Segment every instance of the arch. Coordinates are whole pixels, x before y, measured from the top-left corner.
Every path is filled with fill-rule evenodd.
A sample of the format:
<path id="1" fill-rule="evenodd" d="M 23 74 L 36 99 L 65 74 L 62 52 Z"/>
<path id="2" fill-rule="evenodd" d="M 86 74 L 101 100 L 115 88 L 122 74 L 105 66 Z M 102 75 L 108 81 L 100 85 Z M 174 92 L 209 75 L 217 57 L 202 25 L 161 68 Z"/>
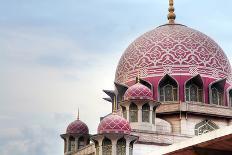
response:
<path id="1" fill-rule="evenodd" d="M 68 147 L 68 151 L 74 151 L 75 149 L 75 138 L 72 136 L 69 137 Z"/>
<path id="2" fill-rule="evenodd" d="M 102 155 L 112 155 L 112 144 L 111 140 L 105 137 L 102 142 Z"/>
<path id="3" fill-rule="evenodd" d="M 179 86 L 177 81 L 169 75 L 167 73 L 160 81 L 158 85 L 159 99 L 159 101 L 163 102 L 174 101 L 178 101 L 179 97 Z"/>
<path id="4" fill-rule="evenodd" d="M 117 143 L 117 155 L 126 155 L 126 139 L 124 138 L 122 138 L 118 140 Z"/>
<path id="5" fill-rule="evenodd" d="M 225 87 L 226 79 L 223 79 L 219 80 L 210 84 L 209 87 L 210 100 L 210 104 L 221 105 L 225 105 L 224 100 L 224 93 L 225 95 L 224 91 Z"/>
<path id="6" fill-rule="evenodd" d="M 130 105 L 129 110 L 129 117 L 130 115 L 129 120 L 131 122 L 138 122 L 138 108 L 136 104 L 132 102 Z"/>
<path id="7" fill-rule="evenodd" d="M 85 141 L 83 136 L 82 136 L 78 138 L 78 149 L 80 149 L 84 147 L 85 145 Z"/>
<path id="8" fill-rule="evenodd" d="M 149 122 L 150 116 L 150 105 L 147 103 L 145 103 L 142 107 L 142 122 Z"/>
<path id="9" fill-rule="evenodd" d="M 204 120 L 200 122 L 195 125 L 195 135 L 198 135 L 196 136 L 200 135 L 213 131 L 217 129 L 219 129 L 219 128 L 213 121 L 209 120 L 205 119 L 207 120 Z"/>
<path id="10" fill-rule="evenodd" d="M 187 81 L 186 80 L 185 87 L 185 101 L 200 102 L 204 102 L 204 100 L 203 81 L 200 75 L 198 75 L 192 78 Z"/>
<path id="11" fill-rule="evenodd" d="M 122 106 L 121 105 L 122 110 L 122 114 L 125 119 L 127 119 L 127 112 L 126 107 Z"/>

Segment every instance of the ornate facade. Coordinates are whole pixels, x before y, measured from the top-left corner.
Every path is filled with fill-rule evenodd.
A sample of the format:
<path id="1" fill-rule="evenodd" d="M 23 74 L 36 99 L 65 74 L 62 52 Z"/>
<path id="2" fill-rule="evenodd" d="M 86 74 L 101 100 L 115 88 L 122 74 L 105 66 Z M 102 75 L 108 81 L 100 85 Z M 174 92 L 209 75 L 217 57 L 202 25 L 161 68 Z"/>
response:
<path id="1" fill-rule="evenodd" d="M 97 134 L 90 136 L 87 131 L 88 127 L 78 127 L 80 120 L 76 121 L 68 126 L 67 133 L 61 136 L 65 142 L 65 154 L 76 155 L 92 154 L 101 155 L 133 155 L 147 154 L 158 149 L 219 129 L 232 125 L 232 72 L 229 60 L 219 45 L 208 36 L 198 31 L 181 24 L 176 24 L 173 4 L 173 0 L 170 0 L 169 15 L 168 14 L 169 23 L 158 27 L 144 34 L 133 42 L 126 50 L 119 61 L 115 76 L 115 90 L 103 90 L 109 97 L 104 99 L 113 104 L 114 112 L 105 117 L 101 121 L 99 125 Z M 89 137 L 93 141 L 89 144 Z M 85 132 L 81 133 L 84 128 Z"/>

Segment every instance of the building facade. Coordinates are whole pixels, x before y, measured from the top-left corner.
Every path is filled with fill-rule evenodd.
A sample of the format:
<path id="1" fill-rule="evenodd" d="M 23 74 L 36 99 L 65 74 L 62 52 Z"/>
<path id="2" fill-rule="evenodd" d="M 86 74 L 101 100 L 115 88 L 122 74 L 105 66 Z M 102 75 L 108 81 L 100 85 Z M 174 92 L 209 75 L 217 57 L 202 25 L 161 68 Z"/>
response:
<path id="1" fill-rule="evenodd" d="M 79 119 L 73 123 L 73 132 L 70 132 L 70 125 L 66 134 L 62 135 L 65 143 L 65 155 L 82 155 L 86 154 L 107 155 L 119 155 L 136 154 L 134 155 L 146 154 L 186 140 L 198 136 L 232 125 L 232 72 L 229 60 L 221 48 L 216 42 L 206 35 L 198 31 L 181 24 L 176 23 L 173 4 L 173 0 L 170 0 L 169 6 L 168 23 L 160 26 L 144 34 L 131 43 L 125 51 L 119 61 L 116 72 L 114 82 L 115 86 L 115 90 L 103 90 L 110 97 L 104 98 L 111 103 L 113 113 L 105 117 L 100 123 L 98 129 L 98 134 L 90 136 L 87 131 L 88 127 L 82 123 Z M 81 126 L 85 126 L 83 134 Z"/>

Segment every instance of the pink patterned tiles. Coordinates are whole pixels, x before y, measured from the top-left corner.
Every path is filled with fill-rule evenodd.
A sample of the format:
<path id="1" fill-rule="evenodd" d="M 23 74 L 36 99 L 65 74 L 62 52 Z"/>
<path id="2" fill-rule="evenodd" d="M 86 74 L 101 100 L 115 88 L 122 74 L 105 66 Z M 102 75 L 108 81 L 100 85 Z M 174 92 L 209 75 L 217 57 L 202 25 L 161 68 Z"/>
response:
<path id="1" fill-rule="evenodd" d="M 137 99 L 143 99 L 152 100 L 153 96 L 152 98 L 152 93 L 150 89 L 147 87 L 139 83 L 136 83 L 136 84 L 128 88 L 129 89 L 125 92 L 124 99 L 124 100 Z"/>
<path id="2" fill-rule="evenodd" d="M 129 134 L 131 133 L 131 129 L 130 125 L 128 121 L 122 117 L 118 115 L 113 113 L 114 114 L 111 114 L 103 119 L 100 123 L 98 127 L 98 134 L 107 133 L 120 133 Z"/>
<path id="3" fill-rule="evenodd" d="M 83 122 L 79 120 L 75 120 L 75 121 L 69 124 L 67 128 L 66 133 L 73 134 L 89 134 L 89 130 L 86 124 Z"/>
<path id="4" fill-rule="evenodd" d="M 145 73 L 142 77 L 144 78 L 149 77 L 160 76 L 166 74 L 183 74 L 188 75 L 197 74 L 201 74 L 201 76 L 213 77 L 218 76 L 217 78 L 223 78 L 228 77 L 228 79 L 231 79 L 231 67 L 228 59 L 223 51 L 217 43 L 210 38 L 204 34 L 196 30 L 190 28 L 183 25 L 175 24 L 168 24 L 156 28 L 153 30 L 146 33 L 134 41 L 126 50 L 119 61 L 115 77 L 115 81 L 119 83 L 126 83 L 135 79 L 136 73 L 143 71 Z"/>

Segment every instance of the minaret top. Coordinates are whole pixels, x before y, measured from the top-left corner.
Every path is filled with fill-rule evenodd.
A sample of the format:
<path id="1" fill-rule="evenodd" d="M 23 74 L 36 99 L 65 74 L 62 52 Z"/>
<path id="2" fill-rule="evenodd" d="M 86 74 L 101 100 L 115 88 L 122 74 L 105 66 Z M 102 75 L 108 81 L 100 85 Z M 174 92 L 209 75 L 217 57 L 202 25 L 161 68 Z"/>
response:
<path id="1" fill-rule="evenodd" d="M 79 107 L 78 110 L 77 120 L 79 120 Z"/>
<path id="2" fill-rule="evenodd" d="M 175 11 L 173 4 L 174 6 L 174 2 L 173 1 L 175 0 L 169 0 L 169 8 L 168 9 L 169 13 L 167 17 L 169 21 L 169 24 L 174 24 L 175 22 L 176 14 L 175 16 L 174 9 Z"/>
<path id="3" fill-rule="evenodd" d="M 114 96 L 113 107 L 113 114 L 117 113 L 116 100 L 116 96 Z"/>

